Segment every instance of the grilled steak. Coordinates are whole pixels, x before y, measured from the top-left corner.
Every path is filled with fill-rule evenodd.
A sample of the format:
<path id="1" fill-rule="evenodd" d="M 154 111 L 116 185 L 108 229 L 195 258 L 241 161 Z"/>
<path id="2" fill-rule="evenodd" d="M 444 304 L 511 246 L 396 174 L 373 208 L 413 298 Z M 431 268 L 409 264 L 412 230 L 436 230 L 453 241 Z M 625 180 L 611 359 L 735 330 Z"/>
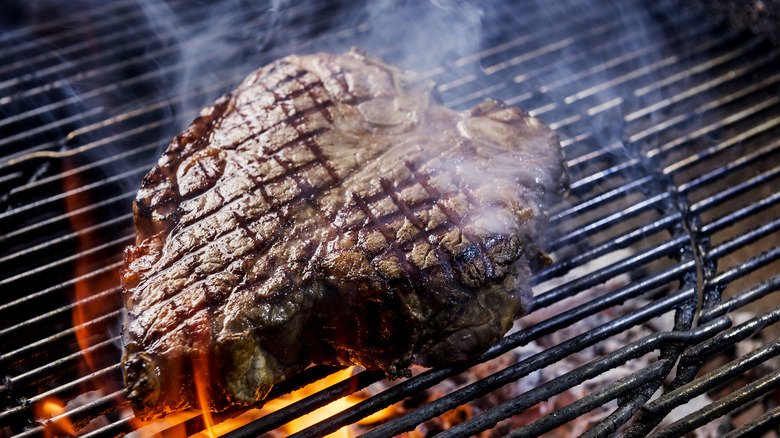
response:
<path id="1" fill-rule="evenodd" d="M 432 97 L 433 82 L 355 50 L 344 55 L 288 56 L 261 69 L 201 113 L 188 130 L 177 137 L 143 181 L 134 204 L 137 243 L 127 248 L 122 276 L 127 316 L 123 336 L 125 350 L 122 364 L 128 396 L 138 417 L 151 418 L 194 405 L 219 410 L 233 404 L 251 404 L 263 399 L 273 385 L 313 363 L 352 364 L 383 371 L 390 377 L 403 376 L 411 363 L 431 366 L 478 355 L 497 341 L 526 309 L 531 296 L 528 280 L 533 268 L 546 258 L 540 250 L 548 216 L 549 195 L 559 196 L 567 190 L 568 179 L 555 133 L 519 109 L 490 100 L 466 112 L 457 112 L 439 105 Z M 201 380 L 201 390 L 194 389 L 193 380 Z"/>

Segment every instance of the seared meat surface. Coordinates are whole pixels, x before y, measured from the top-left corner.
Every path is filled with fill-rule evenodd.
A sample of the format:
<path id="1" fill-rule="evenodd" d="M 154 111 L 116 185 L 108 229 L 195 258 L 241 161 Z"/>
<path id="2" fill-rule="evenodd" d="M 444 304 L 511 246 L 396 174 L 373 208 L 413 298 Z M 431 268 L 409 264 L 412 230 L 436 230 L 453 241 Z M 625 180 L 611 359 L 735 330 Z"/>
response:
<path id="1" fill-rule="evenodd" d="M 463 113 L 443 107 L 432 99 L 432 82 L 354 50 L 344 55 L 288 56 L 261 69 L 201 113 L 188 130 L 177 137 L 143 181 L 134 204 L 137 243 L 127 248 L 122 276 L 127 316 L 123 336 L 125 351 L 122 364 L 128 396 L 139 418 L 153 418 L 178 409 L 207 404 L 213 410 L 261 401 L 273 385 L 313 363 L 352 364 L 384 371 L 390 377 L 403 375 L 411 363 L 431 366 L 478 355 L 495 343 L 526 310 L 531 296 L 528 280 L 532 270 L 547 258 L 540 251 L 548 218 L 547 203 L 567 190 L 568 180 L 557 138 L 549 128 L 520 110 L 491 100 Z"/>

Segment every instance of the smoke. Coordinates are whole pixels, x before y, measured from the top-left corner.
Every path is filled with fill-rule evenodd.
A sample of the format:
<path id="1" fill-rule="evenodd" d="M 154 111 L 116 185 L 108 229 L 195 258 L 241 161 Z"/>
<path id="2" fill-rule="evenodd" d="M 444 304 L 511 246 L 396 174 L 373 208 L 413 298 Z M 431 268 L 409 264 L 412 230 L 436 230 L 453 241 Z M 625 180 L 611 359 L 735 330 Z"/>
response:
<path id="1" fill-rule="evenodd" d="M 336 52 L 344 51 L 352 45 L 357 45 L 364 49 L 374 53 L 392 63 L 399 63 L 405 68 L 423 72 L 451 63 L 476 51 L 479 47 L 482 31 L 482 19 L 484 15 L 484 6 L 464 0 L 446 0 L 408 1 L 380 0 L 369 2 L 352 13 L 354 26 L 361 31 L 354 39 L 336 42 L 332 45 Z"/>
<path id="2" fill-rule="evenodd" d="M 418 71 L 438 82 L 437 91 L 446 105 L 465 110 L 491 96 L 521 107 L 553 127 L 563 139 L 579 139 L 565 145 L 569 158 L 582 153 L 583 148 L 606 148 L 617 160 L 637 155 L 636 146 L 654 141 L 653 136 L 630 142 L 629 136 L 656 123 L 656 112 L 641 113 L 642 109 L 674 93 L 675 77 L 686 70 L 688 56 L 672 55 L 671 47 L 693 47 L 706 54 L 707 24 L 681 28 L 687 9 L 669 7 L 671 1 L 635 2 L 573 0 L 510 2 L 484 2 L 461 0 L 372 0 L 343 2 L 207 0 L 142 0 L 135 2 L 40 0 L 8 3 L 1 24 L 9 30 L 0 48 L 16 53 L 0 70 L 0 113 L 7 122 L 0 127 L 4 150 L 16 158 L 43 151 L 79 158 L 72 168 L 100 162 L 101 177 L 111 182 L 100 189 L 104 199 L 133 192 L 165 146 L 190 123 L 200 109 L 234 87 L 253 70 L 290 53 L 345 52 L 355 45 L 408 69 Z M 33 179 L 50 175 L 47 163 L 21 169 Z M 130 213 L 129 200 L 120 209 Z M 703 40 L 686 46 L 682 42 Z"/>
<path id="3" fill-rule="evenodd" d="M 674 28 L 675 17 L 659 16 L 650 2 L 574 1 L 481 2 L 464 0 L 322 2 L 292 1 L 247 2 L 238 0 L 205 1 L 155 0 L 108 4 L 94 0 L 82 0 L 74 4 L 51 0 L 42 0 L 14 6 L 26 20 L 47 20 L 67 5 L 72 20 L 63 22 L 74 29 L 72 37 L 29 36 L 43 42 L 47 51 L 70 69 L 54 68 L 62 74 L 55 81 L 73 90 L 72 95 L 86 95 L 82 105 L 71 109 L 82 114 L 86 108 L 101 107 L 104 119 L 136 111 L 146 112 L 129 122 L 134 126 L 165 120 L 155 134 L 163 143 L 184 129 L 198 110 L 238 84 L 251 71 L 289 53 L 344 52 L 356 45 L 405 68 L 419 71 L 437 80 L 444 102 L 461 109 L 475 105 L 488 96 L 515 103 L 554 125 L 576 113 L 604 128 L 601 144 L 619 141 L 624 108 L 641 107 L 642 101 L 657 100 L 658 88 L 639 96 L 627 91 L 624 72 L 645 69 L 648 75 L 664 76 L 663 48 L 695 30 Z M 91 130 L 64 146 L 71 148 L 105 137 L 105 133 Z M 36 98 L 62 100 L 53 93 L 37 93 Z M 43 81 L 53 81 L 50 75 L 31 72 Z M 132 128 L 117 124 L 116 134 Z M 74 43 L 81 44 L 82 50 L 70 50 Z"/>

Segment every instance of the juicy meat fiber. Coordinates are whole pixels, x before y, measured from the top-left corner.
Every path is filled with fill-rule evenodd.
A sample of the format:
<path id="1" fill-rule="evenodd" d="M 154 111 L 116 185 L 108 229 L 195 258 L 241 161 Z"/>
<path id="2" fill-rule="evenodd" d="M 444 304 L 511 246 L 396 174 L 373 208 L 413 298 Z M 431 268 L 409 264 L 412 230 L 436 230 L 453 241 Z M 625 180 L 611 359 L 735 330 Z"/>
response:
<path id="1" fill-rule="evenodd" d="M 143 181 L 134 204 L 137 243 L 127 248 L 122 276 L 127 316 L 123 336 L 125 348 L 122 364 L 128 396 L 139 418 L 154 418 L 175 410 L 206 404 L 216 411 L 233 404 L 251 404 L 263 399 L 273 385 L 313 363 L 348 364 L 383 370 L 390 377 L 404 375 L 411 363 L 431 366 L 478 355 L 495 343 L 527 309 L 531 294 L 528 281 L 532 270 L 547 259 L 540 251 L 547 222 L 549 197 L 563 195 L 569 183 L 557 138 L 549 128 L 520 110 L 489 99 L 472 110 L 457 112 L 439 105 L 432 97 L 433 82 L 355 50 L 343 55 L 288 56 L 253 73 L 238 88 L 202 111 L 186 132 L 177 137 Z"/>

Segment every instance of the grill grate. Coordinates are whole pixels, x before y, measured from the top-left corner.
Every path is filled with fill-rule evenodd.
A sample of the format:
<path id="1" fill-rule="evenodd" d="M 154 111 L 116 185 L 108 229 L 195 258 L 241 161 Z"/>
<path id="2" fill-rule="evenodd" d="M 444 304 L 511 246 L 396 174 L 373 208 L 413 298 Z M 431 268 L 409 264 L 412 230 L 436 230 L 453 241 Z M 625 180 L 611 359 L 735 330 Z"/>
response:
<path id="1" fill-rule="evenodd" d="M 550 248 L 555 262 L 535 275 L 535 312 L 520 321 L 518 328 L 480 358 L 418 373 L 296 434 L 320 437 L 387 407 L 411 404 L 437 384 L 459 379 L 473 367 L 495 363 L 535 344 L 540 348 L 389 420 L 359 429 L 368 436 L 436 432 L 433 420 L 512 386 L 513 395 L 440 432 L 442 436 L 471 436 L 487 430 L 521 437 L 578 430 L 585 436 L 681 436 L 693 431 L 703 436 L 715 430 L 728 436 L 778 436 L 780 281 L 780 195 L 775 188 L 780 172 L 780 76 L 777 72 L 779 50 L 760 37 L 732 29 L 672 0 L 567 2 L 507 1 L 485 6 L 436 2 L 389 8 L 384 2 L 346 3 L 301 0 L 274 6 L 172 0 L 148 2 L 89 2 L 63 15 L 57 2 L 38 4 L 38 10 L 13 2 L 0 39 L 0 251 L 0 369 L 7 370 L 0 391 L 0 434 L 24 436 L 63 435 L 73 426 L 82 436 L 117 436 L 133 431 L 195 434 L 207 428 L 203 415 L 192 415 L 178 423 L 143 425 L 133 418 L 122 392 L 119 335 L 122 307 L 118 276 L 122 249 L 133 240 L 130 204 L 142 178 L 170 140 L 209 102 L 238 83 L 257 66 L 293 52 L 341 51 L 358 44 L 391 62 L 423 72 L 439 84 L 437 90 L 446 106 L 468 108 L 491 96 L 526 109 L 558 131 L 573 181 L 570 198 L 552 211 Z M 235 438 L 265 434 L 319 407 L 381 382 L 381 374 L 365 371 L 227 433 Z M 333 367 L 316 366 L 274 388 L 274 398 L 335 372 Z M 65 405 L 62 411 L 43 414 L 37 409 L 49 400 Z M 233 408 L 216 419 L 240 418 L 247 410 Z M 523 416 L 543 405 L 556 409 L 547 415 Z"/>

